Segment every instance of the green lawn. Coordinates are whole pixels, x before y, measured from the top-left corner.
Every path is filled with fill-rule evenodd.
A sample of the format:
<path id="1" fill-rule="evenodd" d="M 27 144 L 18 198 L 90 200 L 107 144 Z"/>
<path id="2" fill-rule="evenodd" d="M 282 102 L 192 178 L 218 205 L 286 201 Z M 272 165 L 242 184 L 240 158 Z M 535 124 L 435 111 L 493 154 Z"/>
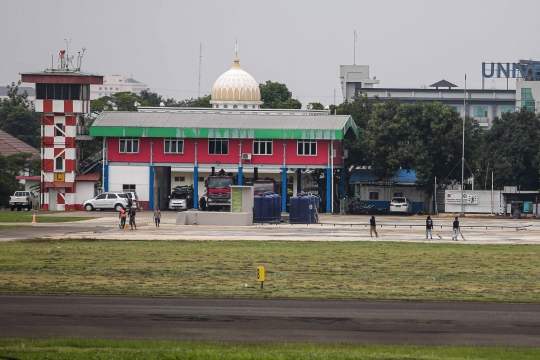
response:
<path id="1" fill-rule="evenodd" d="M 56 241 L 41 240 L 6 242 L 0 243 L 0 294 L 64 294 L 202 297 L 331 299 L 363 299 L 540 303 L 540 246 L 484 245 L 366 242 L 200 241 L 114 241 L 72 240 Z M 266 267 L 266 280 L 262 291 L 256 280 L 256 266 Z"/>
<path id="2" fill-rule="evenodd" d="M 540 348 L 459 347 L 423 346 L 387 346 L 383 345 L 325 344 L 234 344 L 201 342 L 108 340 L 58 339 L 46 340 L 0 339 L 0 358 L 5 359 L 127 359 L 221 359 L 248 360 L 262 359 L 266 360 L 275 359 L 329 359 L 378 359 L 417 359 L 436 360 L 441 359 L 466 360 L 482 359 L 535 360 L 540 358 Z"/>
<path id="3" fill-rule="evenodd" d="M 36 222 L 41 223 L 70 222 L 75 221 L 88 220 L 93 218 L 87 217 L 67 217 L 49 216 L 58 212 L 48 212 L 40 211 L 36 212 L 32 211 L 16 211 L 2 210 L 0 213 L 0 223 L 13 223 L 17 222 L 26 223 L 31 223 L 34 213 L 36 214 Z"/>

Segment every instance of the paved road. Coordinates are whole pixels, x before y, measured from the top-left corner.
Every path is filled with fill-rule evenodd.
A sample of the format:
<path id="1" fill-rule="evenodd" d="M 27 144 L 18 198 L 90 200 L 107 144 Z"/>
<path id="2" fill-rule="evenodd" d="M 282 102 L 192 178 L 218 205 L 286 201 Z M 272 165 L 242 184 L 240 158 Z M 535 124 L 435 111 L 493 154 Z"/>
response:
<path id="1" fill-rule="evenodd" d="M 1 295 L 0 303 L 0 337 L 46 338 L 67 337 L 127 339 L 165 339 L 246 342 L 305 342 L 338 343 L 344 342 L 394 344 L 507 346 L 540 346 L 540 304 L 501 304 L 335 301 L 215 299 L 137 298 L 119 297 L 74 297 Z"/>
<path id="2" fill-rule="evenodd" d="M 0 231 L 0 241 L 6 241 L 39 237 L 57 239 L 69 237 L 74 238 L 110 239 L 119 240 L 267 240 L 350 241 L 367 240 L 417 242 L 425 242 L 425 216 L 377 216 L 380 238 L 372 240 L 369 236 L 369 216 L 361 216 L 347 215 L 343 216 L 321 214 L 322 225 L 265 225 L 257 224 L 249 227 L 231 226 L 175 226 L 176 213 L 164 211 L 161 228 L 157 229 L 152 225 L 152 212 L 138 212 L 137 222 L 147 222 L 148 226 L 140 226 L 137 231 L 119 230 L 117 214 L 113 212 L 85 212 L 59 213 L 53 216 L 97 216 L 101 218 L 69 223 L 40 223 L 25 228 L 4 230 Z M 525 219 L 519 220 L 483 217 L 467 217 L 460 220 L 466 241 L 460 240 L 459 244 L 540 244 L 540 221 L 535 219 Z M 442 240 L 435 235 L 433 242 L 451 242 L 453 217 L 434 217 L 435 231 L 442 236 Z M 522 228 L 516 232 L 516 227 Z"/>

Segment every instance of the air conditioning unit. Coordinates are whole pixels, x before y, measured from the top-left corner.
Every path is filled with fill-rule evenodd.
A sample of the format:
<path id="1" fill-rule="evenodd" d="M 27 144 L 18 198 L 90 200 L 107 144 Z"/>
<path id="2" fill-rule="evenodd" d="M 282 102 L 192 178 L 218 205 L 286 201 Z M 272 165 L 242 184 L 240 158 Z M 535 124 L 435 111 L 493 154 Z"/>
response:
<path id="1" fill-rule="evenodd" d="M 242 155 L 242 159 L 245 160 L 251 160 L 251 155 L 253 154 L 249 153 L 243 153 Z"/>

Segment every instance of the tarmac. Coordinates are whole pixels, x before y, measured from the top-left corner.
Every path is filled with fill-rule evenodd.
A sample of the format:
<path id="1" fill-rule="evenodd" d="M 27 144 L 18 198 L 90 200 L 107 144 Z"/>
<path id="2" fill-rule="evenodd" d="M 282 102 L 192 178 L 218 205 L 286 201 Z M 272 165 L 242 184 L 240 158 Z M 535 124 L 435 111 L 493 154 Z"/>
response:
<path id="1" fill-rule="evenodd" d="M 370 238 L 369 225 L 369 215 L 334 215 L 320 214 L 320 224 L 255 224 L 251 226 L 221 226 L 175 225 L 177 212 L 163 211 L 160 227 L 156 228 L 152 220 L 153 212 L 147 211 L 137 213 L 138 230 L 120 229 L 117 212 L 99 212 L 69 212 L 52 214 L 47 216 L 61 216 L 88 217 L 88 220 L 62 223 L 37 223 L 21 228 L 4 230 L 0 231 L 0 241 L 7 241 L 39 238 L 54 239 L 74 238 L 78 239 L 129 240 L 192 240 L 196 241 L 259 240 L 314 241 L 386 241 L 473 244 L 498 244 L 529 245 L 540 244 L 540 221 L 536 219 L 512 219 L 495 216 L 478 216 L 470 215 L 460 218 L 461 235 L 458 242 L 450 240 L 453 234 L 452 228 L 453 214 L 446 214 L 439 216 L 432 216 L 434 223 L 433 239 L 426 239 L 425 228 L 425 216 L 376 216 L 378 237 Z"/>

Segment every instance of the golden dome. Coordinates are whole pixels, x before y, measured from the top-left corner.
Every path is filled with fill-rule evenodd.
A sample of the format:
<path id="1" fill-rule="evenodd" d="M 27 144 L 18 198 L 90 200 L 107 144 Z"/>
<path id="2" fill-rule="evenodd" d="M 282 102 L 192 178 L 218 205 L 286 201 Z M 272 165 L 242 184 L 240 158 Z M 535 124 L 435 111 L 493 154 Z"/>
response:
<path id="1" fill-rule="evenodd" d="M 233 65 L 231 69 L 221 75 L 216 81 L 212 89 L 212 94 L 211 96 L 212 102 L 239 102 L 239 104 L 244 104 L 244 102 L 260 102 L 261 100 L 259 85 L 252 76 L 241 68 L 238 56 L 235 56 Z"/>

